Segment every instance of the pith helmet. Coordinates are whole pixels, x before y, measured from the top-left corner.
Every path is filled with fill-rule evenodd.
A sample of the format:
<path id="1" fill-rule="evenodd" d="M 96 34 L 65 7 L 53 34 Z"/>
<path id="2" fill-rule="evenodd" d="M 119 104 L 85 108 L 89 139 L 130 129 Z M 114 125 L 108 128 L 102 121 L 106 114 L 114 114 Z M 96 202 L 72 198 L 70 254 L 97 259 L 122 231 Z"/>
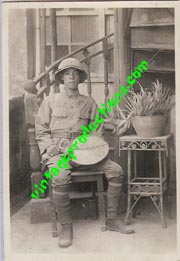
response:
<path id="1" fill-rule="evenodd" d="M 78 70 L 80 74 L 80 83 L 84 82 L 85 79 L 87 79 L 87 74 L 85 70 L 79 60 L 75 58 L 67 58 L 65 59 L 59 64 L 58 69 L 55 73 L 56 77 L 58 77 L 61 84 L 62 82 L 63 84 L 62 76 L 62 72 L 67 69 L 70 68 L 74 68 Z"/>

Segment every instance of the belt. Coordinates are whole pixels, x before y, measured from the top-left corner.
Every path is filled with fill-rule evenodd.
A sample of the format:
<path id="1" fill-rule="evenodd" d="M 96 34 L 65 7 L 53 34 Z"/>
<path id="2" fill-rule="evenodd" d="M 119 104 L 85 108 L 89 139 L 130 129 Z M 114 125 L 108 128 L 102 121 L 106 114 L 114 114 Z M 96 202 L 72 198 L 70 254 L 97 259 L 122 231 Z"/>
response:
<path id="1" fill-rule="evenodd" d="M 80 136 L 81 132 L 79 131 L 75 132 L 71 131 L 66 132 L 68 131 L 60 131 L 56 132 L 52 132 L 51 134 L 51 138 L 64 138 L 71 139 L 71 140 L 76 138 L 76 137 Z"/>

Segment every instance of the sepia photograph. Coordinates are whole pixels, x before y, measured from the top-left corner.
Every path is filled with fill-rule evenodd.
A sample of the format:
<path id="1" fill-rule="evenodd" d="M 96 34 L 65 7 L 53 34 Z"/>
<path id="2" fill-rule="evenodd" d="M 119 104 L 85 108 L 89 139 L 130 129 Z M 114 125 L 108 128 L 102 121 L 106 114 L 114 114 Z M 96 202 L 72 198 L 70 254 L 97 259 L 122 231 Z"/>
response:
<path id="1" fill-rule="evenodd" d="M 108 3 L 77 3 L 73 2 L 31 3 L 4 3 L 3 10 L 3 119 L 4 161 L 3 176 L 4 214 L 4 244 L 5 260 L 49 260 L 54 257 L 64 260 L 76 260 L 78 256 L 84 260 L 99 260 L 103 258 L 107 260 L 177 261 L 178 244 L 177 203 L 178 194 L 176 160 L 177 141 L 176 132 L 178 114 L 175 113 L 177 101 L 177 42 L 179 42 L 175 17 L 176 7 L 175 3 L 135 3 Z"/>

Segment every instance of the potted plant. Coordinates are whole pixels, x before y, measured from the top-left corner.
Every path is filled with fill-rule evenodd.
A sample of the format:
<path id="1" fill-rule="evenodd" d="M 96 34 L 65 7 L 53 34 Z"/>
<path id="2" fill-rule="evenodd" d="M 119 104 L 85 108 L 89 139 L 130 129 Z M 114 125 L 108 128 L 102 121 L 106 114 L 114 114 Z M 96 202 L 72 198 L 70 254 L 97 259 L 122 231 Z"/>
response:
<path id="1" fill-rule="evenodd" d="M 162 84 L 157 79 L 154 83 L 153 81 L 151 89 L 144 90 L 141 84 L 139 83 L 140 88 L 140 92 L 136 92 L 133 90 L 129 91 L 129 95 L 125 99 L 125 106 L 128 113 L 132 117 L 129 117 L 134 128 L 138 136 L 147 137 L 153 137 L 160 136 L 166 134 L 165 132 L 167 124 L 168 117 L 168 113 L 175 103 L 175 96 L 171 93 L 169 88 L 163 88 Z"/>

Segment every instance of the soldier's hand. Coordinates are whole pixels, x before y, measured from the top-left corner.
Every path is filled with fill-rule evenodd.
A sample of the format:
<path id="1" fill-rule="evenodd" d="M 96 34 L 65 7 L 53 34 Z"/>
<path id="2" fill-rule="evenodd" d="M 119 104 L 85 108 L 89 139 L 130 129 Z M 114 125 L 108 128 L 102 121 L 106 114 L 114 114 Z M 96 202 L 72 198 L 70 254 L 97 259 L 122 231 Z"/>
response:
<path id="1" fill-rule="evenodd" d="M 47 154 L 52 157 L 60 153 L 61 152 L 61 148 L 57 145 L 54 145 L 50 146 L 47 150 Z"/>
<path id="2" fill-rule="evenodd" d="M 122 120 L 118 126 L 117 127 L 117 133 L 119 136 L 123 134 L 128 131 L 129 127 L 130 129 L 131 124 L 130 120 Z"/>

